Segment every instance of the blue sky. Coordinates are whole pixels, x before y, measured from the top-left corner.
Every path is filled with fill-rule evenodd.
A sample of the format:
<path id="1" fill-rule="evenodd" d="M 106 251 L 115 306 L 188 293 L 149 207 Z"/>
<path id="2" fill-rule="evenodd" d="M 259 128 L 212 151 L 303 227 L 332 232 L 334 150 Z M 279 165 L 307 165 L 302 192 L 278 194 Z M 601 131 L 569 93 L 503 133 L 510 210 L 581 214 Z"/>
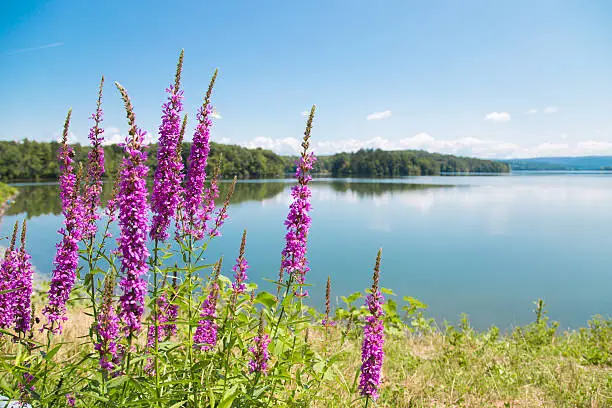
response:
<path id="1" fill-rule="evenodd" d="M 122 83 L 132 96 L 139 124 L 156 136 L 164 90 L 172 79 L 179 50 L 185 48 L 184 84 L 186 109 L 193 118 L 214 68 L 221 70 L 212 101 L 221 117 L 214 124 L 213 141 L 266 147 L 281 153 L 295 152 L 305 123 L 302 112 L 317 103 L 313 145 L 319 153 L 354 150 L 361 147 L 410 148 L 483 157 L 520 157 L 556 155 L 612 154 L 612 2 L 604 0 L 394 1 L 329 0 L 298 2 L 208 1 L 178 2 L 154 1 L 21 1 L 3 3 L 0 19 L 0 113 L 0 139 L 23 139 L 50 140 L 58 136 L 67 108 L 73 107 L 73 139 L 85 143 L 101 74 L 107 78 L 104 101 L 106 137 L 119 141 L 127 128 L 114 81 Z"/>

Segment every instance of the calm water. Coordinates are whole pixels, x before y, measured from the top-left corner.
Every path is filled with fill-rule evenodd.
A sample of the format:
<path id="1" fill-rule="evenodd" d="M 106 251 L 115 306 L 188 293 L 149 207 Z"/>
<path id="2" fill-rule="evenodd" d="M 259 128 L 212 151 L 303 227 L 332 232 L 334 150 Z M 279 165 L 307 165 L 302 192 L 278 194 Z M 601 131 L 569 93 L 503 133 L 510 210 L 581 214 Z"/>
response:
<path id="1" fill-rule="evenodd" d="M 313 184 L 313 224 L 310 237 L 310 257 L 312 270 L 307 280 L 315 286 L 310 289 L 314 305 L 320 305 L 326 277 L 331 274 L 334 295 L 345 295 L 368 287 L 377 248 L 383 247 L 382 285 L 391 288 L 400 296 L 411 295 L 429 304 L 429 315 L 455 322 L 461 312 L 467 313 L 475 326 L 481 328 L 494 324 L 503 328 L 532 321 L 532 302 L 540 296 L 549 304 L 551 317 L 560 321 L 563 327 L 583 326 L 593 314 L 608 315 L 612 308 L 612 174 L 533 174 L 492 177 L 421 177 L 387 180 L 316 180 Z M 290 184 L 282 180 L 239 182 L 223 235 L 210 246 L 211 258 L 223 254 L 227 260 L 236 258 L 242 229 L 248 228 L 247 257 L 251 266 L 250 277 L 265 286 L 263 279 L 277 277 L 284 232 L 283 221 L 287 212 Z M 7 236 L 15 219 L 29 218 L 28 243 L 35 265 L 42 276 L 50 273 L 61 220 L 57 184 L 28 184 L 19 186 L 22 193 L 2 221 L 0 235 Z M 226 275 L 231 272 L 227 261 Z"/>

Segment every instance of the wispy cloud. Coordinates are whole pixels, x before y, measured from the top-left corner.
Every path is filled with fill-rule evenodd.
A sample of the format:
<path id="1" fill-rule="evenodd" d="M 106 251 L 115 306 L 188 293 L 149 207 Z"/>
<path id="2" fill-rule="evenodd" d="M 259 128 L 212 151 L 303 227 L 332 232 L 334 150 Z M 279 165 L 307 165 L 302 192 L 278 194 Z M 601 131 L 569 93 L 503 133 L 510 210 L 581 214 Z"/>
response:
<path id="1" fill-rule="evenodd" d="M 222 119 L 222 118 L 221 114 L 217 111 L 216 110 L 212 112 L 212 115 L 211 113 L 212 118 L 217 119 Z"/>
<path id="2" fill-rule="evenodd" d="M 385 119 L 391 116 L 392 114 L 391 110 L 384 110 L 386 111 L 379 112 L 375 112 L 366 116 L 366 120 L 380 120 Z"/>
<path id="3" fill-rule="evenodd" d="M 46 49 L 51 48 L 56 48 L 64 45 L 64 43 L 62 42 L 55 42 L 57 43 L 52 43 L 35 47 L 25 48 L 10 51 L 3 53 L 6 55 L 12 55 L 17 54 L 34 51 Z"/>
<path id="4" fill-rule="evenodd" d="M 548 106 L 544 108 L 544 113 L 548 114 L 552 114 L 558 112 L 559 108 L 556 106 Z"/>
<path id="5" fill-rule="evenodd" d="M 533 115 L 538 113 L 538 109 L 536 108 L 532 108 L 525 112 L 525 114 L 529 115 Z"/>
<path id="6" fill-rule="evenodd" d="M 484 119 L 489 121 L 500 122 L 505 122 L 510 121 L 511 117 L 511 115 L 507 112 L 491 112 L 486 115 Z"/>

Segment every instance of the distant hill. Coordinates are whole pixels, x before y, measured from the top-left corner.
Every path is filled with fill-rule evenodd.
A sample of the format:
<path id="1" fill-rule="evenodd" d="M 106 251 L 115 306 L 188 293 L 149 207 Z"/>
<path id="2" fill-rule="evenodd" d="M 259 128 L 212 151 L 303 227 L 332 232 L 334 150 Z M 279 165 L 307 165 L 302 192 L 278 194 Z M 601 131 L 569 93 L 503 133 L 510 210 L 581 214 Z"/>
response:
<path id="1" fill-rule="evenodd" d="M 591 170 L 612 170 L 612 156 L 583 156 L 579 157 L 543 157 L 524 159 L 517 159 L 499 160 L 511 166 L 512 170 L 547 170 L 551 171 Z"/>

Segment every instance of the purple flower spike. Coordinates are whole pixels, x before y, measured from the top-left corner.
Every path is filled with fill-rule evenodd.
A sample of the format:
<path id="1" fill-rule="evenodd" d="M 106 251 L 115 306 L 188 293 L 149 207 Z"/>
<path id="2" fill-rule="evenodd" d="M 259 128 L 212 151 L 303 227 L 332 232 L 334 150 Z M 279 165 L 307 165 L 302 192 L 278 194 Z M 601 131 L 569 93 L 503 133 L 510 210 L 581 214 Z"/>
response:
<path id="1" fill-rule="evenodd" d="M 381 380 L 382 367 L 384 356 L 383 346 L 384 344 L 384 332 L 383 319 L 384 313 L 382 307 L 384 302 L 384 298 L 379 290 L 378 283 L 379 283 L 380 263 L 382 250 L 379 249 L 374 270 L 373 282 L 371 294 L 366 297 L 366 303 L 371 315 L 366 318 L 366 323 L 364 329 L 364 336 L 362 346 L 362 362 L 359 388 L 362 396 L 376 400 L 378 397 L 378 390 Z"/>
<path id="2" fill-rule="evenodd" d="M 237 179 L 235 176 L 229 189 L 224 203 L 222 207 L 218 210 L 216 219 L 213 227 L 209 233 L 209 237 L 212 238 L 222 235 L 221 234 L 220 230 L 228 216 L 227 212 L 230 202 L 232 196 L 234 192 Z"/>
<path id="3" fill-rule="evenodd" d="M 257 336 L 253 339 L 254 345 L 249 348 L 249 350 L 252 354 L 252 358 L 249 362 L 249 371 L 252 373 L 256 373 L 267 374 L 269 355 L 268 346 L 271 340 L 264 330 L 263 317 L 263 312 L 260 316 L 259 328 Z"/>
<path id="4" fill-rule="evenodd" d="M 31 302 L 32 290 L 33 268 L 30 262 L 31 257 L 27 252 L 25 247 L 26 233 L 27 228 L 25 219 L 23 221 L 21 239 L 21 246 L 18 257 L 19 261 L 17 276 L 15 276 L 14 287 L 17 290 L 14 292 L 15 300 L 15 332 L 25 335 L 31 328 Z"/>
<path id="5" fill-rule="evenodd" d="M 246 286 L 245 282 L 248 277 L 246 270 L 250 267 L 249 266 L 245 257 L 246 233 L 246 229 L 243 232 L 240 249 L 239 256 L 236 260 L 236 265 L 232 268 L 235 273 L 234 277 L 235 279 L 232 285 L 234 296 L 244 293 Z"/>
<path id="6" fill-rule="evenodd" d="M 111 371 L 115 368 L 115 364 L 118 355 L 117 351 L 117 340 L 119 333 L 119 320 L 116 314 L 113 299 L 115 280 L 114 275 L 108 274 L 105 278 L 101 305 L 97 323 L 95 329 L 99 338 L 99 342 L 95 344 L 95 348 L 98 352 L 100 356 L 100 367 L 106 371 Z"/>
<path id="7" fill-rule="evenodd" d="M 141 329 L 141 318 L 144 311 L 144 300 L 147 288 L 146 281 L 141 277 L 148 272 L 147 260 L 150 255 L 146 245 L 148 230 L 147 211 L 148 213 L 146 177 L 149 169 L 145 164 L 146 156 L 143 145 L 145 133 L 137 127 L 132 105 L 126 90 L 120 85 L 116 83 L 125 104 L 130 130 L 124 147 L 126 155 L 123 159 L 119 179 L 119 189 L 117 197 L 117 204 L 119 215 L 120 236 L 118 240 L 118 249 L 121 259 L 121 270 L 123 277 L 120 283 L 123 293 L 120 299 L 121 305 L 120 318 L 124 326 L 124 333 L 129 336 Z"/>
<path id="8" fill-rule="evenodd" d="M 308 295 L 307 291 L 304 291 L 302 286 L 305 282 L 305 276 L 310 269 L 306 258 L 307 244 L 307 238 L 311 223 L 311 219 L 308 214 L 311 208 L 310 203 L 311 192 L 308 185 L 312 178 L 309 173 L 316 159 L 312 153 L 308 153 L 309 141 L 316 106 L 312 106 L 302 144 L 303 150 L 300 158 L 297 162 L 296 176 L 298 184 L 293 187 L 291 194 L 293 198 L 285 224 L 287 230 L 285 247 L 282 252 L 283 259 L 282 264 L 283 269 L 294 279 L 299 288 L 295 293 L 296 296 L 303 297 Z"/>
<path id="9" fill-rule="evenodd" d="M 73 162 L 74 152 L 67 142 L 71 111 L 69 110 L 64 126 L 62 144 L 58 152 L 58 157 L 62 174 L 60 178 L 60 192 L 64 217 L 65 228 L 59 230 L 63 240 L 57 245 L 57 250 L 54 261 L 55 266 L 48 294 L 49 304 L 43 309 L 43 313 L 47 318 L 46 328 L 56 333 L 62 331 L 62 322 L 66 320 L 66 303 L 76 280 L 76 271 L 78 264 L 78 243 L 82 237 L 83 229 L 83 210 L 82 203 L 79 193 L 79 184 L 74 169 Z"/>
<path id="10" fill-rule="evenodd" d="M 10 246 L 6 250 L 0 268 L 0 328 L 6 329 L 12 326 L 15 320 L 15 313 L 16 301 L 14 289 L 15 278 L 18 274 L 20 261 L 19 257 L 19 253 L 15 248 L 16 239 L 18 231 L 18 222 L 16 220 Z"/>
<path id="11" fill-rule="evenodd" d="M 172 219 L 176 217 L 176 212 L 180 202 L 183 162 L 177 159 L 177 151 L 179 143 L 181 128 L 181 117 L 183 93 L 180 89 L 180 79 L 184 54 L 181 50 L 174 84 L 167 89 L 168 101 L 162 105 L 162 122 L 159 128 L 159 146 L 157 154 L 158 165 L 155 171 L 153 187 L 153 192 L 151 196 L 151 206 L 153 213 L 153 217 L 150 235 L 152 239 L 163 241 L 167 239 L 169 235 L 167 231 Z"/>
<path id="12" fill-rule="evenodd" d="M 210 290 L 202 305 L 200 316 L 202 318 L 199 322 L 193 338 L 194 346 L 202 351 L 209 351 L 213 349 L 217 343 L 218 325 L 216 321 L 217 316 L 216 309 L 219 293 L 219 287 L 218 278 L 222 264 L 222 259 L 220 259 L 216 266 L 216 268 L 212 282 L 210 286 Z"/>
<path id="13" fill-rule="evenodd" d="M 102 135 L 104 131 L 100 126 L 103 119 L 103 112 L 101 108 L 103 84 L 104 84 L 104 77 L 102 77 L 98 95 L 97 108 L 95 112 L 91 117 L 94 122 L 88 137 L 91 143 L 92 148 L 88 155 L 88 161 L 89 163 L 86 182 L 86 188 L 84 196 L 84 239 L 94 239 L 97 230 L 96 221 L 101 217 L 97 212 L 100 203 L 100 199 L 103 185 L 102 176 L 105 170 L 105 163 L 104 150 L 102 146 L 104 139 Z"/>
<path id="14" fill-rule="evenodd" d="M 213 88 L 218 72 L 215 71 L 209 85 L 207 93 L 203 105 L 198 109 L 197 119 L 198 123 L 193 138 L 188 164 L 185 189 L 185 201 L 184 205 L 185 215 L 187 225 L 184 228 L 186 234 L 190 234 L 197 239 L 203 239 L 206 226 L 206 215 L 211 213 L 202 208 L 204 187 L 206 176 L 206 169 L 210 148 L 209 142 L 210 138 L 210 129 L 212 125 L 211 117 L 213 110 L 210 100 Z M 214 196 L 213 201 L 213 210 L 214 206 Z"/>

